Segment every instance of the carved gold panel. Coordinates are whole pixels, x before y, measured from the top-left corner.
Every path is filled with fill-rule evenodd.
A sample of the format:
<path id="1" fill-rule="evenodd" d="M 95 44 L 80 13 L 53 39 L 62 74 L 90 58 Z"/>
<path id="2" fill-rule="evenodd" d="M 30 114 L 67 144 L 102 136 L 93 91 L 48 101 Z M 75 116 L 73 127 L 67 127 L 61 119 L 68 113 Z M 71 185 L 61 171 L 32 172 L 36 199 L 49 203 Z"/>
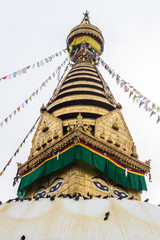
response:
<path id="1" fill-rule="evenodd" d="M 53 144 L 57 139 L 61 138 L 63 134 L 62 121 L 60 119 L 45 111 L 42 114 L 39 124 L 33 138 L 32 142 L 32 146 L 30 154 L 30 157 L 36 156 L 38 154 L 42 151 L 50 145 L 48 144 Z"/>
<path id="2" fill-rule="evenodd" d="M 126 154 L 131 155 L 133 152 L 133 140 L 128 128 L 125 122 L 121 112 L 119 109 L 117 109 L 101 117 L 96 120 L 95 131 L 95 137 L 100 138 L 109 143 L 115 148 L 119 149 L 125 152 Z"/>

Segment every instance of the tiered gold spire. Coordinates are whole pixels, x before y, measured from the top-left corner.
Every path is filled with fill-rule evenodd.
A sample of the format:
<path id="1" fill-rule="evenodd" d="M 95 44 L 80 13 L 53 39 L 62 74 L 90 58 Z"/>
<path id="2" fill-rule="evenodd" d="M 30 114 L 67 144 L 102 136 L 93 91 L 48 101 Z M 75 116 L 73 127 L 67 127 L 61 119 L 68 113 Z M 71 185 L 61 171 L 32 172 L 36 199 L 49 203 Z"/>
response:
<path id="1" fill-rule="evenodd" d="M 25 190 L 28 196 L 39 194 L 38 190 L 40 186 L 45 185 L 45 193 L 68 194 L 79 193 L 85 195 L 89 192 L 94 196 L 100 194 L 103 196 L 107 194 L 119 198 L 123 191 L 125 198 L 134 195 L 134 199 L 140 199 L 140 191 L 146 188 L 144 177 L 144 173 L 150 171 L 149 161 L 144 163 L 139 160 L 133 140 L 122 115 L 119 104 L 117 104 L 111 92 L 97 68 L 97 58 L 103 51 L 104 40 L 101 31 L 96 27 L 90 23 L 88 13 L 86 12 L 81 24 L 72 29 L 67 38 L 67 45 L 73 65 L 70 71 L 56 90 L 55 94 L 46 107 L 41 107 L 42 116 L 38 127 L 32 141 L 32 147 L 28 161 L 18 168 L 18 172 L 23 176 L 19 189 L 19 193 Z M 56 179 L 61 180 L 51 187 L 51 182 L 55 183 Z"/>

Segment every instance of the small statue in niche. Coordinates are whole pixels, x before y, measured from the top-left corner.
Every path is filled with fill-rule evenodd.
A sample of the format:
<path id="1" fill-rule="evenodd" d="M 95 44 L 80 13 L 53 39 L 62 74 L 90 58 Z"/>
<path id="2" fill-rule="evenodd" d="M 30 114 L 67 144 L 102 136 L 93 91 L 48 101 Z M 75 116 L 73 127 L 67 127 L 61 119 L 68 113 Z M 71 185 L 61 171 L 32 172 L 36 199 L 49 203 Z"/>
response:
<path id="1" fill-rule="evenodd" d="M 118 119 L 116 118 L 112 126 L 113 129 L 118 131 L 119 129 Z"/>
<path id="2" fill-rule="evenodd" d="M 86 133 L 91 134 L 92 130 L 92 127 L 89 125 L 85 125 L 84 124 L 83 129 Z"/>
<path id="3" fill-rule="evenodd" d="M 111 137 L 111 136 L 110 134 L 107 140 L 107 142 L 112 143 L 113 143 L 113 141 Z"/>
<path id="4" fill-rule="evenodd" d="M 44 138 L 43 137 L 42 143 L 42 147 L 45 147 L 47 144 Z"/>
<path id="5" fill-rule="evenodd" d="M 45 132 L 50 128 L 46 125 L 46 121 L 44 121 L 43 124 L 42 131 Z"/>
<path id="6" fill-rule="evenodd" d="M 135 144 L 134 145 L 134 141 L 132 147 L 132 152 L 131 156 L 136 157 L 134 158 L 138 158 L 138 156 Z"/>
<path id="7" fill-rule="evenodd" d="M 103 131 L 100 135 L 101 138 L 104 139 L 105 139 L 105 132 Z"/>
<path id="8" fill-rule="evenodd" d="M 47 141 L 48 143 L 52 141 L 51 133 L 50 135 L 49 133 Z"/>
<path id="9" fill-rule="evenodd" d="M 40 144 L 38 143 L 40 142 L 37 142 L 37 146 L 36 150 L 39 151 L 41 148 Z"/>
<path id="10" fill-rule="evenodd" d="M 118 136 L 115 142 L 115 146 L 120 147 L 120 142 Z"/>
<path id="11" fill-rule="evenodd" d="M 123 150 L 126 151 L 127 145 L 127 143 L 125 141 L 123 145 Z"/>
<path id="12" fill-rule="evenodd" d="M 83 119 L 81 113 L 79 113 L 77 117 L 77 127 L 79 127 L 83 125 Z"/>
<path id="13" fill-rule="evenodd" d="M 75 127 L 76 126 L 72 125 L 69 124 L 67 128 L 67 131 L 70 132 L 75 128 Z"/>
<path id="14" fill-rule="evenodd" d="M 54 130 L 53 140 L 54 138 L 56 140 L 59 136 L 56 130 Z"/>

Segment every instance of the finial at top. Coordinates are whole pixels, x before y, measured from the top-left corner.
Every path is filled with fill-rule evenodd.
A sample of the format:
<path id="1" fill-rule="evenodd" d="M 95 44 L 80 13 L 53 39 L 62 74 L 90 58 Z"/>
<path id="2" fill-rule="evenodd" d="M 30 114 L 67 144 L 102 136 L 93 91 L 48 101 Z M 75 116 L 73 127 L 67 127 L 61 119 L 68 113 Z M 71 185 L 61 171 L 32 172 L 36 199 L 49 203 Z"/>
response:
<path id="1" fill-rule="evenodd" d="M 84 14 L 84 17 L 81 23 L 81 24 L 85 23 L 90 24 L 89 16 L 89 12 L 86 10 L 86 12 L 82 14 Z"/>

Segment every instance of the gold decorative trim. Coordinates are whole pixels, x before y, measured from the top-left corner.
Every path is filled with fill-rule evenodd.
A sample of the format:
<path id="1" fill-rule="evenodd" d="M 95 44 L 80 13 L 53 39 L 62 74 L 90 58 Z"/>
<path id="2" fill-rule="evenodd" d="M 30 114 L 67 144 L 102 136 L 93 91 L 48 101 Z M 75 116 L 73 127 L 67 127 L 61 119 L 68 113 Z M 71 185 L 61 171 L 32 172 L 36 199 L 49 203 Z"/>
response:
<path id="1" fill-rule="evenodd" d="M 68 144 L 74 141 L 75 142 L 79 141 L 79 139 L 90 145 L 110 154 L 114 159 L 119 161 L 127 167 L 131 167 L 136 170 L 145 171 L 146 173 L 150 173 L 150 161 L 144 162 L 141 161 L 133 157 L 125 155 L 121 150 L 110 146 L 108 143 L 101 139 L 97 139 L 93 136 L 89 134 L 82 130 L 82 129 L 81 125 L 80 127 L 76 127 L 73 131 L 69 132 L 64 136 L 57 140 L 54 144 L 47 148 L 37 156 L 30 159 L 25 163 L 21 166 L 20 164 L 17 171 L 21 174 L 28 170 L 29 169 L 35 166 L 39 163 L 46 158 L 59 151 L 63 148 Z"/>

